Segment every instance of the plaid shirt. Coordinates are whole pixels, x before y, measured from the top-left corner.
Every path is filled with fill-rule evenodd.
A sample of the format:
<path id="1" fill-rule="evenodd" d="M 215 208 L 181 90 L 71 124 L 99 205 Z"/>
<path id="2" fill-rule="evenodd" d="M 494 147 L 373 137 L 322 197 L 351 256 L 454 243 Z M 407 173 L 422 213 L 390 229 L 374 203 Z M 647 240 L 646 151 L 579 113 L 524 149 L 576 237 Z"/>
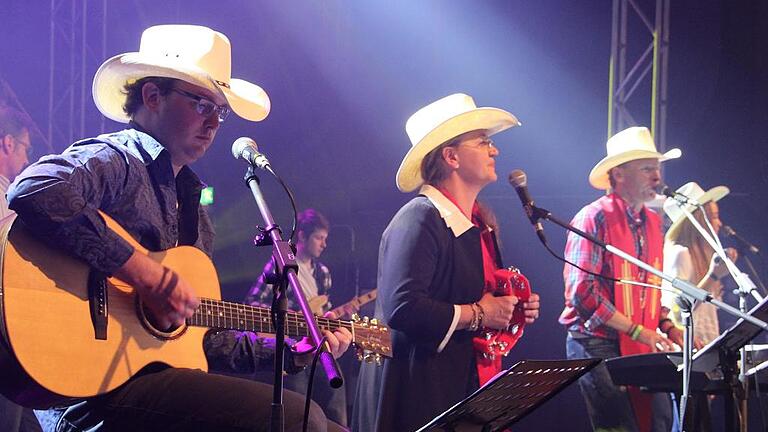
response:
<path id="1" fill-rule="evenodd" d="M 565 288 L 565 307 L 559 319 L 560 323 L 567 326 L 569 331 L 602 338 L 617 339 L 618 335 L 615 330 L 603 324 L 611 318 L 616 311 L 614 304 L 614 283 L 586 273 L 566 263 L 563 273 Z M 591 242 L 573 233 L 569 233 L 564 254 L 565 259 L 593 272 L 615 278 L 611 265 L 610 254 Z M 571 222 L 571 225 L 603 241 L 606 235 L 605 215 L 599 202 L 595 201 L 581 209 Z M 645 221 L 642 212 L 635 212 L 631 206 L 627 206 L 627 214 L 628 222 L 633 234 L 635 247 L 634 256 L 640 256 L 645 228 Z"/>

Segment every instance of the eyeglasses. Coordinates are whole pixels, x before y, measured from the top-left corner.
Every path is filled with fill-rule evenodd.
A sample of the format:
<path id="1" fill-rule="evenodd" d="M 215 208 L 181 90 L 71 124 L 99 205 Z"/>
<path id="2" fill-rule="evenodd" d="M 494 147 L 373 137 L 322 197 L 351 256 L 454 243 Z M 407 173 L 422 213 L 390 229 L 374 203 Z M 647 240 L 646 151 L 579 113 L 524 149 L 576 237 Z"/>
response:
<path id="1" fill-rule="evenodd" d="M 475 148 L 488 150 L 492 147 L 496 147 L 493 141 L 489 138 L 483 136 L 482 140 L 476 143 L 472 144 L 465 144 L 467 145 Z"/>
<path id="2" fill-rule="evenodd" d="M 211 113 L 216 112 L 219 122 L 224 122 L 229 115 L 231 111 L 229 107 L 225 105 L 218 105 L 206 98 L 177 88 L 171 88 L 171 90 L 184 96 L 194 100 L 198 103 L 195 105 L 196 112 L 202 116 L 207 117 L 211 115 Z"/>

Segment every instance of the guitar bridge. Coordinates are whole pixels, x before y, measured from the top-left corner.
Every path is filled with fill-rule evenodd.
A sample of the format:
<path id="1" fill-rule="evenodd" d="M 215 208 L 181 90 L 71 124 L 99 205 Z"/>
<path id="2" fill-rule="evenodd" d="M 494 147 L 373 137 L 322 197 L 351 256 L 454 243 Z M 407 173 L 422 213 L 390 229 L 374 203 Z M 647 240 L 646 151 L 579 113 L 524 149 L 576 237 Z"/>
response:
<path id="1" fill-rule="evenodd" d="M 105 276 L 99 272 L 91 271 L 88 280 L 88 290 L 89 306 L 92 323 L 94 327 L 94 333 L 95 339 L 102 340 L 107 340 L 108 311 L 107 284 Z"/>

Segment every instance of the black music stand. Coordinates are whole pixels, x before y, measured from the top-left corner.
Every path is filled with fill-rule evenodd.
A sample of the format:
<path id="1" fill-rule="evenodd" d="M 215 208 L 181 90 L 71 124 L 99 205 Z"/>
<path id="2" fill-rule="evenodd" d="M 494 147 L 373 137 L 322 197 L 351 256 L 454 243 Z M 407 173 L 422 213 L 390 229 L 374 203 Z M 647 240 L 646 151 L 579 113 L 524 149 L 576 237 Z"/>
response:
<path id="1" fill-rule="evenodd" d="M 739 358 L 739 350 L 760 333 L 762 329 L 751 323 L 747 322 L 743 318 L 738 320 L 735 324 L 694 355 L 692 361 L 692 372 L 712 373 L 713 372 L 722 373 L 724 382 L 734 391 L 726 393 L 725 404 L 725 419 L 726 427 L 732 430 L 738 430 L 739 424 L 739 419 L 735 412 L 737 401 L 745 400 L 746 396 L 745 389 L 738 379 L 738 369 L 737 362 Z M 768 296 L 749 311 L 749 315 L 764 321 L 768 318 Z"/>
<path id="2" fill-rule="evenodd" d="M 703 372 L 710 372 L 732 356 L 738 357 L 738 351 L 760 333 L 762 329 L 748 322 L 743 319 L 739 319 L 734 325 L 723 333 L 694 355 L 692 361 L 692 367 L 694 371 Z M 749 315 L 764 321 L 768 320 L 768 296 L 748 312 Z"/>
<path id="3" fill-rule="evenodd" d="M 602 359 L 582 359 L 578 360 L 525 360 L 500 373 L 484 386 L 434 419 L 416 432 L 432 431 L 459 432 L 479 431 L 484 432 L 502 431 L 534 410 L 598 364 Z"/>

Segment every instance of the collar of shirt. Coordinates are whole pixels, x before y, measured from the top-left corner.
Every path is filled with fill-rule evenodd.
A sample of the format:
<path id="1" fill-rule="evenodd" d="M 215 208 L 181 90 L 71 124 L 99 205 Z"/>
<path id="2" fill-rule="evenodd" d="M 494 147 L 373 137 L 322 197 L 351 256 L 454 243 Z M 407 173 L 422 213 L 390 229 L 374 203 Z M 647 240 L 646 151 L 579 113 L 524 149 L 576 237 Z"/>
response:
<path id="1" fill-rule="evenodd" d="M 152 135 L 147 132 L 137 123 L 130 121 L 129 128 L 124 131 L 125 135 L 122 141 L 129 139 L 132 143 L 122 142 L 128 149 L 135 148 L 131 153 L 138 158 L 146 165 L 166 163 L 170 165 L 170 156 L 161 143 L 155 139 Z M 200 179 L 188 166 L 183 166 L 176 178 L 176 182 L 184 187 L 189 189 L 194 194 L 198 193 L 206 186 Z M 111 134 L 112 137 L 119 136 L 121 133 Z"/>
<path id="2" fill-rule="evenodd" d="M 423 195 L 429 199 L 431 203 L 435 206 L 447 227 L 451 229 L 455 237 L 458 237 L 474 226 L 470 219 L 466 217 L 456 205 L 436 188 L 430 185 L 425 185 L 420 189 L 419 194 Z"/>
<path id="3" fill-rule="evenodd" d="M 645 213 L 643 210 L 645 209 L 644 205 L 639 211 L 635 211 L 633 207 L 628 204 L 620 195 L 614 193 L 614 199 L 621 200 L 626 210 L 626 214 L 628 218 L 629 223 L 631 227 L 636 228 L 640 226 L 644 223 L 645 219 Z"/>

